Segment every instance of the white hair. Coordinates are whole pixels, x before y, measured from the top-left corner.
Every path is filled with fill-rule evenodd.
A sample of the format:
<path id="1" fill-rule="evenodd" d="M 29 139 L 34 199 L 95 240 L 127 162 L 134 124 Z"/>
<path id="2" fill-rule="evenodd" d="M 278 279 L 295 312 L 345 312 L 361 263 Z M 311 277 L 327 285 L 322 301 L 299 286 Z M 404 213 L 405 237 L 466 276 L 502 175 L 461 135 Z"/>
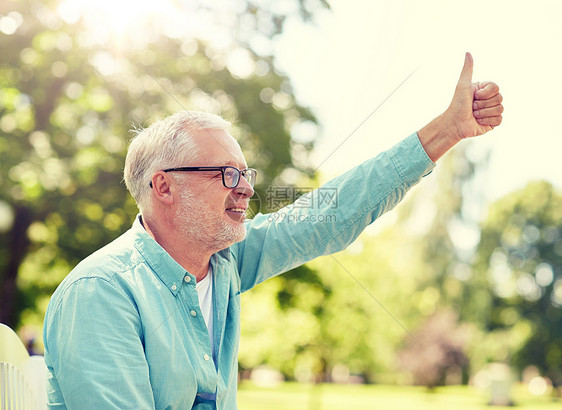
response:
<path id="1" fill-rule="evenodd" d="M 198 149 L 192 137 L 194 133 L 203 130 L 222 130 L 229 131 L 231 123 L 214 114 L 198 111 L 190 111 L 184 110 L 158 121 L 147 128 L 135 129 L 131 131 L 136 134 L 132 140 L 126 157 L 124 171 L 124 180 L 141 213 L 150 210 L 151 204 L 149 200 L 151 178 L 156 171 L 173 167 L 186 165 L 198 158 Z"/>

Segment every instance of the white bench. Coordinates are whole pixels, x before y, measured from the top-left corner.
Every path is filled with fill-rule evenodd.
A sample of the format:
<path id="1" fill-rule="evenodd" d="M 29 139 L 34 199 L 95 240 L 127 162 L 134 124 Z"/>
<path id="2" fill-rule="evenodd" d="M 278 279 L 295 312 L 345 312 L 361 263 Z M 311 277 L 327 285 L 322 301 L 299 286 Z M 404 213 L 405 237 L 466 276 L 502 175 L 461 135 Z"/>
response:
<path id="1" fill-rule="evenodd" d="M 43 356 L 29 356 L 24 344 L 13 330 L 9 327 L 0 323 L 0 410 L 43 410 L 47 408 L 46 387 L 47 371 Z"/>

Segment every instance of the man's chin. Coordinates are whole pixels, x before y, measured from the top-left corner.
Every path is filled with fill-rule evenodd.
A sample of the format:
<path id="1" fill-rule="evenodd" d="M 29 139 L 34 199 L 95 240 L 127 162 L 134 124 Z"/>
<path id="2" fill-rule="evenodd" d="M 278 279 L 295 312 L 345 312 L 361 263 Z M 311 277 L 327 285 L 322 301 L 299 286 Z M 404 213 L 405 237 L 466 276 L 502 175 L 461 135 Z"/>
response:
<path id="1" fill-rule="evenodd" d="M 232 233 L 227 240 L 223 241 L 223 242 L 220 246 L 221 250 L 225 249 L 235 244 L 244 240 L 246 236 L 246 231 L 244 227 L 242 226 L 243 229 L 230 232 Z"/>
<path id="2" fill-rule="evenodd" d="M 233 223 L 231 220 L 228 230 L 223 231 L 223 235 L 215 237 L 217 240 L 220 236 L 224 239 L 222 245 L 222 249 L 225 249 L 235 244 L 235 243 L 242 242 L 246 237 L 246 228 L 243 224 L 239 223 Z"/>
<path id="3" fill-rule="evenodd" d="M 233 238 L 234 242 L 232 243 L 237 243 L 243 241 L 246 237 L 246 230 L 244 225 L 240 224 L 240 225 L 235 228 L 237 228 L 233 236 L 235 237 Z"/>

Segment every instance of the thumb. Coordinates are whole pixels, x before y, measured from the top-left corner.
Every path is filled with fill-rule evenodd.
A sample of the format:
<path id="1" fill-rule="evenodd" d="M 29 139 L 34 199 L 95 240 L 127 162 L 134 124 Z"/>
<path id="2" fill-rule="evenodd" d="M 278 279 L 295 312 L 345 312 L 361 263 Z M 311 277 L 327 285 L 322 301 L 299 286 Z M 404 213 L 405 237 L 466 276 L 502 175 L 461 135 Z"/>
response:
<path id="1" fill-rule="evenodd" d="M 468 87 L 472 84 L 473 64 L 473 59 L 471 54 L 468 51 L 465 55 L 465 59 L 463 68 L 458 82 L 457 86 L 463 87 Z"/>

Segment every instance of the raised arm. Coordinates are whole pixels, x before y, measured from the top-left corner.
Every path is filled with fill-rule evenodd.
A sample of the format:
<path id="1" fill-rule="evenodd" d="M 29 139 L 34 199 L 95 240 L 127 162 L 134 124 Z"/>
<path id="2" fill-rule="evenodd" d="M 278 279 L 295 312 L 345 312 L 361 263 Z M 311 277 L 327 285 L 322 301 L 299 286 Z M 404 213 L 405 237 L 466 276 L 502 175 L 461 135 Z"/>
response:
<path id="1" fill-rule="evenodd" d="M 253 220 L 247 222 L 247 238 L 231 247 L 232 256 L 237 259 L 241 280 L 241 290 L 245 291 L 271 276 L 281 273 L 321 255 L 337 252 L 346 248 L 370 224 L 381 215 L 391 209 L 404 197 L 408 190 L 432 170 L 435 165 L 435 161 L 462 139 L 482 135 L 501 123 L 502 99 L 498 86 L 492 82 L 472 83 L 473 59 L 467 52 L 463 69 L 451 103 L 447 110 L 423 128 L 385 152 L 336 178 L 304 197 L 312 205 L 307 208 L 292 206 L 284 208 L 275 214 L 265 215 L 258 214 Z M 338 203 L 322 203 L 322 195 L 333 191 Z"/>
<path id="2" fill-rule="evenodd" d="M 344 249 L 357 238 L 367 226 L 402 200 L 408 190 L 432 170 L 435 165 L 428 157 L 419 141 L 418 136 L 414 133 L 388 150 L 328 182 L 321 187 L 303 196 L 292 205 L 284 208 L 273 214 L 264 215 L 260 214 L 246 223 L 247 235 L 245 240 L 232 246 L 231 251 L 238 264 L 240 274 L 242 291 L 248 290 L 265 279 L 293 268 L 319 256 L 334 253 Z"/>

